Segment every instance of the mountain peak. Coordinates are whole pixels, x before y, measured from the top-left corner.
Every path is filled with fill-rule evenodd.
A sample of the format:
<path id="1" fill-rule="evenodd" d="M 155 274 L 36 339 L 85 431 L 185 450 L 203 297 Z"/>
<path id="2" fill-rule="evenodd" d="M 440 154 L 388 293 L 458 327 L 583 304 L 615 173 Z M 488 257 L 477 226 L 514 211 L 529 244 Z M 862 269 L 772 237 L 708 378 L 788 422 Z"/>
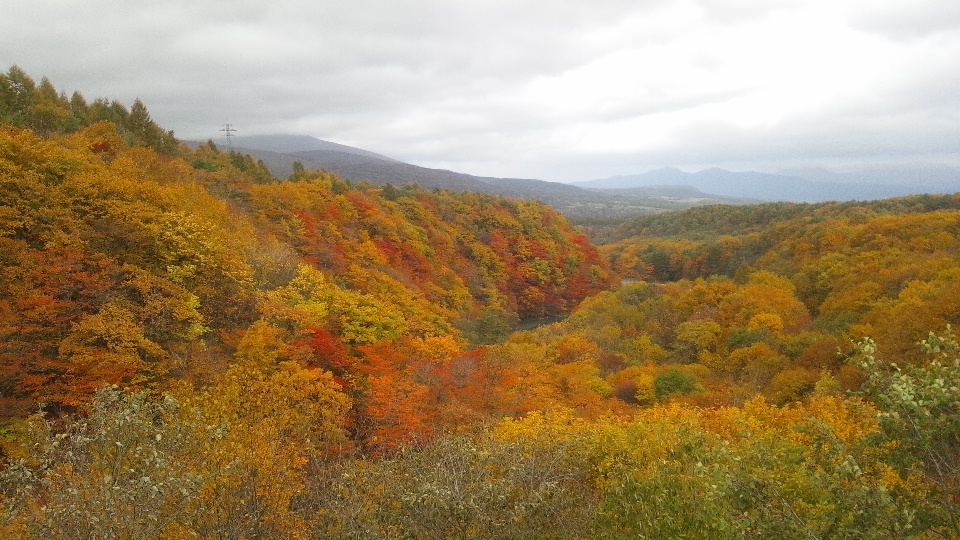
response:
<path id="1" fill-rule="evenodd" d="M 304 152 L 329 151 L 358 155 L 388 161 L 397 161 L 391 158 L 369 151 L 304 135 L 279 134 L 264 135 L 237 136 L 233 138 L 233 143 L 236 147 L 254 150 L 259 150 L 284 154 L 295 154 Z"/>

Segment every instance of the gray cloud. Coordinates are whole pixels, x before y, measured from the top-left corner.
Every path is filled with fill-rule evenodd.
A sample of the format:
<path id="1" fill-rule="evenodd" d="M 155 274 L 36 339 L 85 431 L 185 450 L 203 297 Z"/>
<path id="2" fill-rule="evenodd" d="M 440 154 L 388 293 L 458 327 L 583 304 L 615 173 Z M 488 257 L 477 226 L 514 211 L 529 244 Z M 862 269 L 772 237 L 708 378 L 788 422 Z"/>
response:
<path id="1" fill-rule="evenodd" d="M 112 1 L 41 0 L 36 2 L 5 2 L 0 28 L 0 62 L 19 65 L 36 78 L 46 76 L 65 91 L 79 90 L 88 98 L 143 99 L 158 122 L 185 138 L 216 137 L 223 122 L 231 122 L 243 133 L 297 132 L 364 148 L 412 162 L 478 174 L 573 180 L 639 172 L 659 166 L 733 166 L 770 169 L 785 164 L 875 163 L 898 159 L 960 162 L 960 11 L 955 2 L 903 0 L 736 0 L 722 3 L 703 0 L 563 0 L 465 1 L 420 0 L 329 2 L 300 0 Z"/>
<path id="2" fill-rule="evenodd" d="M 906 40 L 912 40 L 942 33 L 956 33 L 960 27 L 960 3 L 940 0 L 918 0 L 914 2 L 897 2 L 893 3 L 873 2 L 862 6 L 852 11 L 850 19 L 853 26 L 862 30 L 879 33 L 889 37 Z"/>

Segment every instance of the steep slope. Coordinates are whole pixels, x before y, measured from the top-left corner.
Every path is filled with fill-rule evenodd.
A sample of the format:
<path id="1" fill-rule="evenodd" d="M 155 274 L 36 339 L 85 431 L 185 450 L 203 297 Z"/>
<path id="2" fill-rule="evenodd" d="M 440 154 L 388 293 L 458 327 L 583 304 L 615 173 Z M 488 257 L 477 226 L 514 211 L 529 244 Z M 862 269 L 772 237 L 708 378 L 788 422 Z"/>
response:
<path id="1" fill-rule="evenodd" d="M 594 248 L 555 211 L 539 203 L 478 194 L 353 186 L 329 173 L 308 173 L 287 182 L 265 179 L 254 161 L 204 145 L 180 159 L 125 144 L 111 123 L 102 122 L 69 135 L 46 139 L 28 130 L 0 129 L 0 240 L 4 287 L 0 291 L 0 402 L 4 416 L 19 416 L 42 402 L 57 412 L 80 407 L 101 383 L 160 389 L 184 380 L 203 383 L 233 364 L 246 339 L 267 339 L 275 357 L 335 372 L 363 407 L 368 373 L 353 365 L 370 355 L 390 354 L 394 363 L 375 372 L 412 383 L 403 367 L 416 357 L 415 348 L 439 339 L 445 354 L 453 354 L 467 343 L 499 340 L 518 319 L 560 316 L 589 295 L 608 287 L 612 280 Z M 372 345 L 384 350 L 363 352 Z"/>

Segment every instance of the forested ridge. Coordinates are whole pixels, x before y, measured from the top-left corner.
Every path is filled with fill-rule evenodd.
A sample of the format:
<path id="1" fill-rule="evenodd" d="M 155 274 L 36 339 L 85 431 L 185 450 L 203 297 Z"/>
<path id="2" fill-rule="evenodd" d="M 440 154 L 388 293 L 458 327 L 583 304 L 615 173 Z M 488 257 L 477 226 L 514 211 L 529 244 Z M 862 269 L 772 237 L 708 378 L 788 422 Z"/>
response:
<path id="1" fill-rule="evenodd" d="M 929 195 L 877 202 L 709 207 L 629 220 L 599 249 L 549 206 L 492 195 L 348 182 L 324 171 L 297 169 L 288 179 L 275 178 L 253 158 L 206 143 L 192 150 L 152 121 L 146 107 L 66 95 L 14 67 L 0 77 L 0 483 L 1 538 L 960 538 L 960 350 L 949 326 L 960 319 L 960 198 Z M 520 332 L 521 324 L 561 318 Z"/>

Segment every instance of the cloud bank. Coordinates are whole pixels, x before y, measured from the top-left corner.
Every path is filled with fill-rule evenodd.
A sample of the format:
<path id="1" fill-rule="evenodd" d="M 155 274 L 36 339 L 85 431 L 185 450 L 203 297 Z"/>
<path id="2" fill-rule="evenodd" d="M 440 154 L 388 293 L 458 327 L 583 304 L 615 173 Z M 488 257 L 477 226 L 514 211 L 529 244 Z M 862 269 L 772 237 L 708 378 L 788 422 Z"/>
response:
<path id="1" fill-rule="evenodd" d="M 216 138 L 223 123 L 232 122 L 240 134 L 297 133 L 359 147 L 417 164 L 491 176 L 529 177 L 565 181 L 635 173 L 666 165 L 692 169 L 715 166 L 761 170 L 807 165 L 843 167 L 912 163 L 960 163 L 960 3 L 944 0 L 737 0 L 721 2 L 706 0 L 510 0 L 446 2 L 435 0 L 320 2 L 305 0 L 253 1 L 46 0 L 35 2 L 6 2 L 0 24 L 0 59 L 8 66 L 16 63 L 36 79 L 45 76 L 64 91 L 80 90 L 88 99 L 107 97 L 129 103 L 139 96 L 159 123 L 182 138 Z"/>

